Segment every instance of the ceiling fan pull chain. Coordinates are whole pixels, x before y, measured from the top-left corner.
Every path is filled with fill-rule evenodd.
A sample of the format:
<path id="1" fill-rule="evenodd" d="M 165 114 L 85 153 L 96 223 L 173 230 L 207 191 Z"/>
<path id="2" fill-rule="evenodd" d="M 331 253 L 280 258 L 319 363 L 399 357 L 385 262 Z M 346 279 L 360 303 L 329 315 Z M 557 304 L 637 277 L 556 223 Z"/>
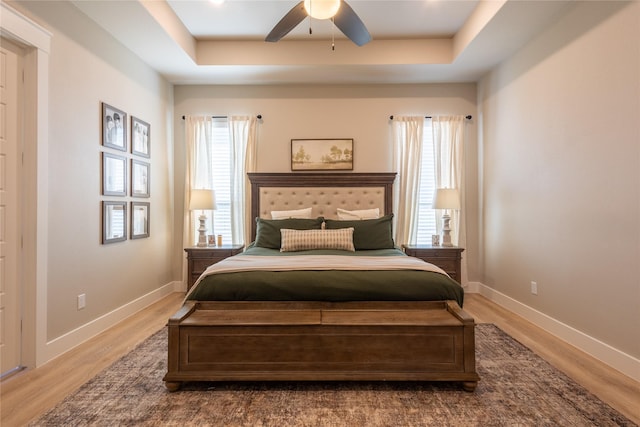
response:
<path id="1" fill-rule="evenodd" d="M 331 17 L 332 27 L 332 51 L 335 51 L 335 24 L 334 17 Z"/>

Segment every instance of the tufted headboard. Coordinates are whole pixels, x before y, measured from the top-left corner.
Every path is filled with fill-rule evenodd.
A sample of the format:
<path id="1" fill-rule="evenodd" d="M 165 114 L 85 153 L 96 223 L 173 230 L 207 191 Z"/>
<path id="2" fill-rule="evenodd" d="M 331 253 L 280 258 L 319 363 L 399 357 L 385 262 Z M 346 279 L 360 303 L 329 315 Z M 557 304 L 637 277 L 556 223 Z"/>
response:
<path id="1" fill-rule="evenodd" d="M 251 183 L 251 239 L 255 240 L 256 230 L 255 217 L 271 218 L 270 212 L 276 210 L 291 210 L 312 207 L 313 217 L 323 216 L 327 218 L 336 219 L 336 208 L 351 210 L 378 208 L 385 214 L 390 214 L 392 210 L 392 191 L 396 173 L 248 173 L 248 177 Z"/>

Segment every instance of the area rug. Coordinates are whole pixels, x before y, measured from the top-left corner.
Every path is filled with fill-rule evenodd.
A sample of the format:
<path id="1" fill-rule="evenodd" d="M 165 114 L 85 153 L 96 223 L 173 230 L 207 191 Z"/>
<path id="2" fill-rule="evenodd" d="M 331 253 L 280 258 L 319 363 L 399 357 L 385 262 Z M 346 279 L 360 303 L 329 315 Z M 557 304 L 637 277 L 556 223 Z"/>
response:
<path id="1" fill-rule="evenodd" d="M 477 369 L 481 379 L 475 392 L 467 393 L 456 383 L 369 382 L 318 382 L 186 383 L 180 391 L 172 393 L 165 390 L 162 379 L 166 371 L 167 328 L 155 334 L 87 383 L 31 425 L 38 426 L 358 426 L 634 426 L 630 421 L 494 325 L 480 324 L 476 327 Z"/>

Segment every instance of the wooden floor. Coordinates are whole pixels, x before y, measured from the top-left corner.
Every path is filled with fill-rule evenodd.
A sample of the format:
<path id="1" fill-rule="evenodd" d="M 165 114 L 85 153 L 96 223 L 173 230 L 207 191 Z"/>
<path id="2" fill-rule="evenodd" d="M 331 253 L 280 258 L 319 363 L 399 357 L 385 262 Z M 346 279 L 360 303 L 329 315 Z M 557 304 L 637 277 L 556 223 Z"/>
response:
<path id="1" fill-rule="evenodd" d="M 167 320 L 180 306 L 184 294 L 174 293 L 85 343 L 39 368 L 25 371 L 4 380 L 0 385 L 1 418 L 0 425 L 8 427 L 23 426 L 52 407 L 95 375 L 132 349 L 140 342 L 164 326 Z M 477 323 L 493 323 L 528 347 L 637 424 L 640 424 L 640 383 L 632 380 L 573 347 L 559 340 L 528 322 L 477 294 L 466 294 L 465 299 L 465 310 L 474 317 Z"/>

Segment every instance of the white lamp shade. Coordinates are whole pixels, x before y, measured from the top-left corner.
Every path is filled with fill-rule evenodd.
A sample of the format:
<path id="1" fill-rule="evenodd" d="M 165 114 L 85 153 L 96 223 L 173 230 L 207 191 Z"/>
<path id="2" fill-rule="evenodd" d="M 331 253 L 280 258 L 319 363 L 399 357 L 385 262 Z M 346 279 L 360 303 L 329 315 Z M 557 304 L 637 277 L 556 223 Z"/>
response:
<path id="1" fill-rule="evenodd" d="M 317 19 L 327 19 L 333 17 L 338 11 L 340 7 L 340 0 L 304 0 L 304 5 L 305 9 L 310 16 Z"/>
<path id="2" fill-rule="evenodd" d="M 444 188 L 440 188 L 436 190 L 432 206 L 435 209 L 460 209 L 460 203 L 459 194 L 457 189 Z"/>
<path id="3" fill-rule="evenodd" d="M 189 209 L 192 210 L 216 210 L 214 190 L 205 189 L 197 189 L 191 191 L 191 195 Z"/>

